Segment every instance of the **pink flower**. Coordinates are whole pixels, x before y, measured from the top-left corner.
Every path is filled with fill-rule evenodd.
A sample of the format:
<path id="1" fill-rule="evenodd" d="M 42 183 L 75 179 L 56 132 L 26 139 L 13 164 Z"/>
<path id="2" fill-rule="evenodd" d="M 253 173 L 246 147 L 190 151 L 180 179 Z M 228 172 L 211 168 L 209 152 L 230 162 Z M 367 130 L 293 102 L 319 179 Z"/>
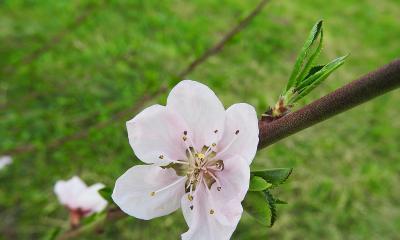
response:
<path id="1" fill-rule="evenodd" d="M 0 156 L 0 170 L 4 168 L 8 165 L 12 164 L 13 160 L 11 156 Z"/>
<path id="2" fill-rule="evenodd" d="M 206 86 L 195 81 L 185 80 L 174 87 L 168 97 L 166 106 L 156 105 L 148 107 L 127 123 L 129 141 L 137 157 L 148 165 L 140 165 L 132 167 L 117 180 L 112 196 L 115 202 L 124 212 L 135 217 L 146 220 L 169 214 L 181 207 L 189 229 L 186 233 L 182 234 L 182 239 L 229 239 L 238 224 L 243 210 L 241 204 L 248 189 L 250 174 L 249 166 L 255 155 L 258 143 L 258 122 L 255 110 L 252 106 L 242 103 L 232 105 L 225 111 L 224 107 L 213 91 Z"/>
<path id="3" fill-rule="evenodd" d="M 96 212 L 100 212 L 104 210 L 107 205 L 107 201 L 101 197 L 98 191 L 105 186 L 101 183 L 97 183 L 89 187 L 79 178 L 80 177 L 75 176 L 70 179 L 66 181 L 61 180 L 56 182 L 54 189 L 60 203 L 64 205 L 73 213 L 81 215 L 80 217 L 89 215 Z"/>

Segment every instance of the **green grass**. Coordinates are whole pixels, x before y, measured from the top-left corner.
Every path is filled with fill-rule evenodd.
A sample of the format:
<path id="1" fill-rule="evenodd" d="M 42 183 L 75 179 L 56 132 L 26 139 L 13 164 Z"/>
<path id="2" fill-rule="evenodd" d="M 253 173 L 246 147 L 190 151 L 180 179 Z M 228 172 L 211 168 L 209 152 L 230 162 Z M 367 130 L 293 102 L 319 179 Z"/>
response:
<path id="1" fill-rule="evenodd" d="M 151 93 L 164 84 L 171 86 L 179 72 L 224 34 L 233 25 L 256 5 L 258 1 L 181 1 L 1 1 L 0 7 L 0 152 L 32 143 L 37 149 L 29 153 L 14 155 L 15 163 L 0 173 L 0 239 L 38 239 L 56 226 L 67 227 L 67 213 L 57 202 L 53 189 L 54 181 L 78 174 L 89 183 L 100 181 L 112 186 L 116 178 L 137 162 L 126 137 L 125 121 L 134 116 L 135 112 L 127 113 L 127 117 L 114 120 L 105 127 L 98 129 L 92 127 L 113 118 L 117 112 L 130 108 L 145 93 Z M 368 239 L 397 239 L 400 226 L 400 192 L 398 187 L 400 167 L 400 127 L 399 92 L 395 91 L 288 138 L 258 153 L 253 168 L 295 167 L 290 180 L 279 192 L 282 199 L 289 200 L 289 205 L 280 205 L 278 221 L 272 229 L 261 227 L 245 213 L 232 239 Z M 319 60 L 323 63 L 337 56 L 351 54 L 346 63 L 321 86 L 301 102 L 307 103 L 396 58 L 400 52 L 398 18 L 400 11 L 397 0 L 371 1 L 286 1 L 271 1 L 251 25 L 227 44 L 223 51 L 200 66 L 187 77 L 210 85 L 227 106 L 237 102 L 248 102 L 255 106 L 260 114 L 277 99 L 288 78 L 296 56 L 312 25 L 320 18 L 325 19 L 323 52 Z M 85 235 L 81 239 L 177 239 L 187 228 L 181 213 L 177 213 L 150 222 L 128 218 L 108 225 L 103 235 Z M 81 131 L 89 131 L 88 136 L 61 144 L 55 148 L 48 148 L 48 142 Z M 156 102 L 165 103 L 165 94 L 145 104 Z M 84 19 L 76 21 L 82 15 Z"/>

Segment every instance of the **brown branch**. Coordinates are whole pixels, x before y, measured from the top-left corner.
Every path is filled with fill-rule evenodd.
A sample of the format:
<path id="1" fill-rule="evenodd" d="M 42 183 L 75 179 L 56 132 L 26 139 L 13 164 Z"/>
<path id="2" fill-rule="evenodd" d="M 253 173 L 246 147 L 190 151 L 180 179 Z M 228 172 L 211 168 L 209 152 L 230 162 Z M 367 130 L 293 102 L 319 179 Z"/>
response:
<path id="1" fill-rule="evenodd" d="M 272 144 L 286 137 L 318 123 L 342 112 L 390 91 L 400 87 L 400 59 L 392 62 L 375 71 L 368 74 L 342 87 L 322 98 L 310 104 L 295 112 L 289 114 L 279 119 L 269 122 L 262 119 L 259 121 L 260 135 L 259 150 Z M 119 208 L 113 208 L 112 211 L 109 211 L 105 221 L 115 221 L 126 216 Z M 60 239 L 67 239 L 78 236 L 81 232 L 80 228 L 74 230 L 70 230 L 61 235 Z"/>
<path id="2" fill-rule="evenodd" d="M 182 71 L 178 74 L 178 78 L 182 79 L 195 69 L 198 66 L 206 61 L 210 57 L 216 54 L 222 50 L 226 43 L 236 35 L 247 26 L 255 16 L 259 14 L 262 9 L 269 0 L 262 0 L 255 8 L 255 9 L 248 14 L 245 18 L 236 25 L 225 35 L 219 41 L 204 52 L 200 57 L 196 59 L 192 62 Z M 152 95 L 147 94 L 142 97 L 135 106 L 130 109 L 121 111 L 117 113 L 110 119 L 104 122 L 99 123 L 89 128 L 84 129 L 77 132 L 71 135 L 62 137 L 51 141 L 46 144 L 47 149 L 51 149 L 55 148 L 72 140 L 76 140 L 81 139 L 87 137 L 90 131 L 94 129 L 99 129 L 103 128 L 116 121 L 130 115 L 135 112 L 143 106 L 146 102 L 159 96 L 167 91 L 167 88 L 165 86 L 160 88 L 157 92 Z M 3 152 L 0 155 L 12 155 L 32 152 L 36 149 L 35 145 L 31 144 L 27 144 L 10 149 Z"/>
<path id="3" fill-rule="evenodd" d="M 259 123 L 260 135 L 259 149 L 266 147 L 284 138 L 336 115 L 358 105 L 399 87 L 400 85 L 400 59 L 398 59 L 358 79 L 317 100 L 295 112 L 289 114 L 281 118 L 271 122 L 261 120 Z"/>
<path id="4" fill-rule="evenodd" d="M 249 25 L 249 24 L 261 11 L 264 7 L 270 0 L 262 0 L 251 12 L 234 27 L 226 34 L 215 44 L 210 48 L 205 51 L 201 56 L 197 58 L 186 68 L 179 74 L 177 78 L 182 79 L 195 69 L 198 66 L 204 62 L 210 57 L 218 53 L 226 44 L 230 40 L 236 35 Z"/>

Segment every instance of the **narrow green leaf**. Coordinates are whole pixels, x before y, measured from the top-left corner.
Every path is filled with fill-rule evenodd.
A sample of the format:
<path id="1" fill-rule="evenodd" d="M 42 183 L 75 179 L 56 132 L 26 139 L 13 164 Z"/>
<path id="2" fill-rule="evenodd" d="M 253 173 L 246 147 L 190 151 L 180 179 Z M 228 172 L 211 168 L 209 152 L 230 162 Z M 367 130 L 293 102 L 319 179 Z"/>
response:
<path id="1" fill-rule="evenodd" d="M 320 31 L 320 36 L 318 44 L 316 47 L 315 51 L 310 50 L 312 54 L 311 55 L 306 62 L 303 69 L 299 74 L 298 78 L 296 80 L 295 87 L 296 87 L 304 80 L 306 75 L 309 73 L 312 68 L 314 61 L 321 51 L 322 47 L 323 36 L 323 32 L 322 27 Z M 313 46 L 309 47 L 312 48 Z"/>
<path id="2" fill-rule="evenodd" d="M 251 216 L 255 218 L 256 221 L 265 226 L 270 226 L 271 224 L 272 213 L 268 203 L 266 200 L 265 194 L 262 192 L 255 192 L 249 191 L 246 196 L 243 202 L 242 203 L 244 208 Z"/>
<path id="3" fill-rule="evenodd" d="M 84 227 L 85 225 L 87 226 L 100 220 L 103 220 L 105 218 L 106 214 L 105 212 L 98 212 L 100 213 L 95 213 L 82 219 L 81 225 L 82 224 Z"/>
<path id="4" fill-rule="evenodd" d="M 310 33 L 308 38 L 305 43 L 296 60 L 293 71 L 292 72 L 286 87 L 286 91 L 295 86 L 295 84 L 299 76 L 301 75 L 303 67 L 304 66 L 309 65 L 304 63 L 307 58 L 310 49 L 321 32 L 322 28 L 322 23 L 324 22 L 320 19 L 313 27 Z M 317 48 L 317 51 L 320 50 L 320 44 Z M 313 60 L 314 58 L 310 59 Z"/>
<path id="5" fill-rule="evenodd" d="M 326 65 L 316 73 L 311 76 L 305 80 L 299 88 L 298 90 L 299 94 L 294 98 L 290 102 L 293 103 L 299 100 L 305 96 L 321 83 L 335 70 L 341 66 L 344 62 L 348 55 L 337 58 Z"/>
<path id="6" fill-rule="evenodd" d="M 112 189 L 108 187 L 105 187 L 99 190 L 98 191 L 101 196 L 106 200 L 111 203 L 113 202 L 111 195 L 112 195 Z"/>
<path id="7" fill-rule="evenodd" d="M 306 77 L 304 78 L 307 79 L 315 74 L 321 70 L 325 65 L 316 65 L 318 66 L 313 66 L 309 71 Z"/>
<path id="8" fill-rule="evenodd" d="M 55 227 L 51 229 L 46 233 L 46 234 L 43 239 L 46 240 L 55 240 L 61 231 L 61 228 L 59 227 Z"/>
<path id="9" fill-rule="evenodd" d="M 275 198 L 275 204 L 289 204 L 287 202 L 280 199 Z"/>
<path id="10" fill-rule="evenodd" d="M 260 177 L 256 176 L 252 176 L 250 180 L 249 192 L 250 191 L 262 191 L 271 187 L 272 187 L 272 184 L 267 182 L 267 181 Z"/>
<path id="11" fill-rule="evenodd" d="M 252 176 L 257 176 L 262 178 L 267 181 L 267 182 L 272 184 L 275 186 L 283 183 L 288 179 L 292 172 L 292 168 L 277 168 L 275 169 L 259 170 L 251 172 Z"/>
<path id="12" fill-rule="evenodd" d="M 269 207 L 271 212 L 271 216 L 270 227 L 272 227 L 275 222 L 277 218 L 277 212 L 275 204 L 276 203 L 274 198 L 272 194 L 267 190 L 265 191 L 264 192 L 265 196 Z"/>

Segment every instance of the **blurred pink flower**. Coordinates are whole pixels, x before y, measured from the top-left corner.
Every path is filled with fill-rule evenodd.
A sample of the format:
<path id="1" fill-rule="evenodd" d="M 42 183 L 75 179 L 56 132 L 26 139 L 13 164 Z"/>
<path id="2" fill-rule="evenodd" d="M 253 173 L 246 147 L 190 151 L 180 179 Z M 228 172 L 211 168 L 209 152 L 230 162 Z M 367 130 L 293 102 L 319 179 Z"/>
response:
<path id="1" fill-rule="evenodd" d="M 4 168 L 8 165 L 10 165 L 13 161 L 13 159 L 9 156 L 0 156 L 0 170 Z"/>
<path id="2" fill-rule="evenodd" d="M 148 107 L 127 123 L 129 141 L 136 155 L 140 160 L 150 165 L 140 165 L 132 167 L 117 180 L 112 196 L 114 201 L 124 212 L 135 217 L 146 220 L 169 214 L 181 207 L 189 229 L 186 233 L 182 234 L 182 239 L 213 239 L 218 240 L 229 239 L 234 231 L 239 221 L 243 210 L 241 204 L 248 189 L 250 174 L 249 166 L 255 155 L 258 143 L 258 122 L 255 110 L 252 106 L 244 103 L 234 104 L 225 111 L 224 107 L 213 91 L 206 86 L 195 81 L 185 80 L 174 87 L 168 97 L 166 106 L 156 105 Z"/>
<path id="3" fill-rule="evenodd" d="M 107 205 L 107 201 L 101 197 L 98 191 L 105 186 L 101 183 L 97 183 L 89 187 L 79 178 L 79 177 L 75 176 L 70 179 L 66 181 L 61 180 L 56 182 L 54 189 L 60 203 L 67 207 L 73 214 L 81 215 L 77 217 L 87 216 L 95 212 L 100 212 L 104 210 Z"/>

